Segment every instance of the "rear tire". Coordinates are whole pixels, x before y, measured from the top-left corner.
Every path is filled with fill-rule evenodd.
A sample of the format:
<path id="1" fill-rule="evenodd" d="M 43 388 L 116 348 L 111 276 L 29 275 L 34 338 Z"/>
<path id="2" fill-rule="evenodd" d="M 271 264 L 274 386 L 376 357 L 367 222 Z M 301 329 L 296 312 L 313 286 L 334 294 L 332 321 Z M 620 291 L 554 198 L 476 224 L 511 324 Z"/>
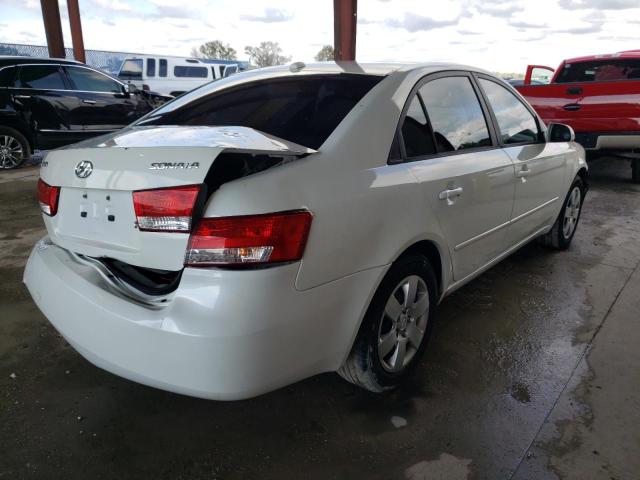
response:
<path id="1" fill-rule="evenodd" d="M 635 183 L 640 183 L 640 159 L 632 159 L 631 161 L 632 175 L 632 181 Z"/>
<path id="2" fill-rule="evenodd" d="M 9 127 L 0 126 L 0 169 L 4 170 L 18 168 L 31 157 L 31 150 L 28 140 L 18 131 Z"/>
<path id="3" fill-rule="evenodd" d="M 544 245 L 560 250 L 566 250 L 570 245 L 578 224 L 584 199 L 584 195 L 586 190 L 584 183 L 580 177 L 576 177 L 570 188 L 558 217 L 551 230 L 546 234 L 540 237 L 540 242 Z"/>
<path id="4" fill-rule="evenodd" d="M 369 391 L 378 392 L 395 388 L 406 378 L 415 367 L 427 346 L 431 333 L 436 312 L 437 294 L 437 284 L 434 272 L 427 259 L 421 255 L 408 255 L 401 258 L 392 265 L 379 286 L 366 313 L 349 356 L 338 372 L 346 380 Z"/>

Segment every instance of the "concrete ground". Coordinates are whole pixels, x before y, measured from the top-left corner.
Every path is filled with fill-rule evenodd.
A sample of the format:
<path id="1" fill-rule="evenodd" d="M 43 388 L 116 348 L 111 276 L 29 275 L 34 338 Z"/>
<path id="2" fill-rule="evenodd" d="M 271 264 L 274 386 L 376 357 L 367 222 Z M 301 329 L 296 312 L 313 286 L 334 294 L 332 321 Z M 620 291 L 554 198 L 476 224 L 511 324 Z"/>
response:
<path id="1" fill-rule="evenodd" d="M 375 396 L 349 385 L 334 374 L 321 375 L 255 399 L 231 403 L 205 401 L 164 392 L 126 381 L 90 365 L 64 342 L 35 307 L 20 280 L 29 249 L 44 232 L 35 197 L 36 169 L 0 174 L 0 479 L 316 479 L 603 479 L 640 479 L 640 186 L 631 184 L 628 163 L 603 159 L 592 166 L 592 186 L 572 249 L 557 253 L 532 243 L 443 302 L 431 346 L 411 382 L 399 391 Z"/>

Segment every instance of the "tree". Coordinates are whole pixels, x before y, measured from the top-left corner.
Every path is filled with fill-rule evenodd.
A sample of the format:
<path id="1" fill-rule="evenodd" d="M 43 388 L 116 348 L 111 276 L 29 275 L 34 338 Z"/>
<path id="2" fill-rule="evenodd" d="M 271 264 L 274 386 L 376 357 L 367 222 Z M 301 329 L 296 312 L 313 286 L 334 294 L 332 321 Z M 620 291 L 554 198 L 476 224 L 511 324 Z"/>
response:
<path id="1" fill-rule="evenodd" d="M 220 59 L 227 60 L 237 60 L 237 52 L 228 44 L 226 44 L 219 40 L 214 40 L 203 44 L 197 49 L 193 48 L 191 52 L 192 56 L 200 58 Z"/>
<path id="2" fill-rule="evenodd" d="M 282 50 L 278 42 L 265 41 L 267 42 L 261 42 L 259 46 L 255 47 L 249 46 L 245 46 L 245 52 L 250 58 L 250 62 L 251 62 L 260 67 L 279 65 L 285 64 L 291 60 L 290 55 L 289 57 L 282 55 Z"/>
<path id="3" fill-rule="evenodd" d="M 329 45 L 324 45 L 318 53 L 316 54 L 315 59 L 317 61 L 333 61 L 335 57 L 334 56 L 334 50 L 333 46 Z"/>

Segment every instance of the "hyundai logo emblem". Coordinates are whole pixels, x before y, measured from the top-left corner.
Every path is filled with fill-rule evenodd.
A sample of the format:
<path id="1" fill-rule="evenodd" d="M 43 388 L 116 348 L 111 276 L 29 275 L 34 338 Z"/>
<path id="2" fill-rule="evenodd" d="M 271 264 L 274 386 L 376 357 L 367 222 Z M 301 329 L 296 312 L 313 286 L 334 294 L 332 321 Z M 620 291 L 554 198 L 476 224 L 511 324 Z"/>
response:
<path id="1" fill-rule="evenodd" d="M 85 160 L 80 162 L 76 165 L 75 171 L 75 175 L 79 178 L 87 178 L 92 173 L 93 169 L 93 164 L 89 161 Z"/>

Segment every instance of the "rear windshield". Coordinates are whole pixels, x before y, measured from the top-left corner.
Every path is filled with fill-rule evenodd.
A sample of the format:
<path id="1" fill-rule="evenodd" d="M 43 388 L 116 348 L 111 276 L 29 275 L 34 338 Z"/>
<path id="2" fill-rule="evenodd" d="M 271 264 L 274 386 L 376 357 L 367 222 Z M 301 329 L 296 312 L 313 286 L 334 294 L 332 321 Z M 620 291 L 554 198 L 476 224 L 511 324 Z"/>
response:
<path id="1" fill-rule="evenodd" d="M 607 59 L 594 61 L 565 64 L 556 81 L 558 83 L 583 82 L 614 81 L 631 80 L 640 80 L 640 59 Z"/>
<path id="2" fill-rule="evenodd" d="M 171 103 L 140 120 L 136 125 L 246 126 L 317 150 L 349 112 L 383 77 L 358 74 L 333 74 L 329 75 L 313 75 L 271 79 L 251 82 L 202 95 L 189 102 L 174 107 Z"/>
<path id="3" fill-rule="evenodd" d="M 118 75 L 119 78 L 124 79 L 142 80 L 143 64 L 143 59 L 128 59 L 123 62 L 121 69 Z"/>

